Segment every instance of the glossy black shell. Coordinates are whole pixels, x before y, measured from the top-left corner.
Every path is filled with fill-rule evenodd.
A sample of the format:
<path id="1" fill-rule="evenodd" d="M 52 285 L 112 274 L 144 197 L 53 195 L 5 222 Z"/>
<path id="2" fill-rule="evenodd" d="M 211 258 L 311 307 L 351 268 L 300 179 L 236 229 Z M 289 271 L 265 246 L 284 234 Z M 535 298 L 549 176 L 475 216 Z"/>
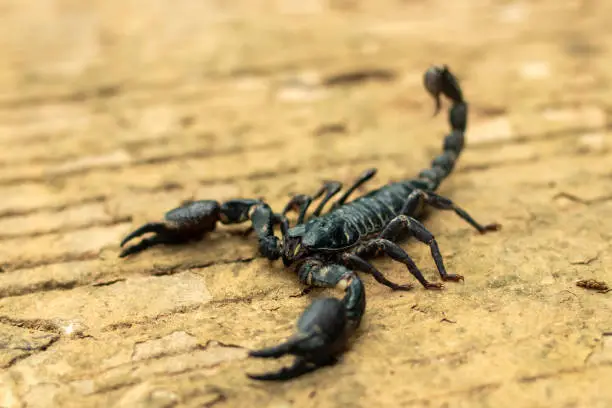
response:
<path id="1" fill-rule="evenodd" d="M 198 201 L 195 201 L 167 212 L 163 218 L 170 223 L 176 225 L 180 225 L 184 227 L 189 226 L 206 226 L 212 222 L 210 221 L 216 222 L 216 215 L 219 210 L 219 205 L 216 201 L 208 200 L 202 200 Z"/>
<path id="2" fill-rule="evenodd" d="M 416 180 L 394 183 L 384 186 L 317 218 L 312 219 L 303 225 L 299 225 L 289 230 L 289 237 L 301 237 L 302 245 L 315 250 L 332 252 L 345 250 L 357 244 L 361 239 L 380 232 L 392 219 L 399 215 L 408 197 L 413 190 L 421 187 Z M 417 211 L 422 207 L 421 203 L 417 204 Z M 419 214 L 408 214 L 416 217 Z"/>

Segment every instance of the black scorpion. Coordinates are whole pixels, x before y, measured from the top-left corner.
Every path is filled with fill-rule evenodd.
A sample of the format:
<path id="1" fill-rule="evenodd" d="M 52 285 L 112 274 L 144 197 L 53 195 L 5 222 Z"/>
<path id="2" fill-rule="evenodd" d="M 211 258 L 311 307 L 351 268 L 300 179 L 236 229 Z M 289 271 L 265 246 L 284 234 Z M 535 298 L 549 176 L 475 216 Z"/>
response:
<path id="1" fill-rule="evenodd" d="M 344 299 L 329 297 L 314 300 L 297 321 L 298 332 L 280 345 L 249 352 L 252 357 L 277 358 L 287 354 L 297 356 L 292 366 L 275 372 L 248 376 L 260 380 L 287 380 L 333 363 L 345 349 L 349 339 L 359 325 L 366 307 L 365 287 L 355 271 L 371 274 L 379 282 L 395 290 L 409 290 L 413 285 L 399 285 L 389 280 L 365 259 L 381 252 L 404 264 L 412 275 L 427 289 L 441 289 L 442 283 L 428 282 L 407 253 L 394 242 L 401 235 L 409 235 L 429 246 L 438 271 L 443 281 L 456 281 L 464 279 L 461 275 L 447 273 L 436 239 L 417 219 L 426 205 L 442 210 L 452 210 L 481 233 L 498 229 L 498 224 L 481 225 L 450 200 L 434 193 L 440 184 L 452 171 L 464 145 L 468 108 L 456 79 L 446 66 L 432 66 L 424 73 L 424 86 L 436 101 L 435 115 L 440 111 L 440 94 L 450 99 L 449 118 L 451 131 L 444 140 L 443 152 L 432 161 L 431 168 L 421 171 L 417 178 L 388 184 L 346 204 L 347 199 L 354 190 L 375 175 L 376 169 L 368 169 L 356 181 L 331 207 L 329 212 L 321 214 L 325 204 L 341 190 L 341 182 L 327 181 L 315 195 L 295 195 L 280 214 L 276 213 L 264 201 L 253 199 L 235 199 L 221 204 L 212 200 L 202 200 L 189 203 L 166 213 L 164 221 L 145 224 L 127 236 L 121 244 L 122 248 L 128 241 L 147 233 L 156 234 L 122 250 L 121 257 L 136 253 L 157 244 L 177 244 L 200 239 L 207 233 L 214 230 L 218 220 L 223 224 L 236 224 L 250 220 L 259 240 L 259 252 L 272 261 L 282 257 L 284 265 L 293 267 L 301 283 L 311 286 L 344 288 Z M 299 212 L 297 224 L 290 228 L 286 215 L 291 209 Z M 323 196 L 322 200 L 306 221 L 306 213 L 313 200 Z M 280 225 L 282 240 L 273 234 L 275 225 Z"/>

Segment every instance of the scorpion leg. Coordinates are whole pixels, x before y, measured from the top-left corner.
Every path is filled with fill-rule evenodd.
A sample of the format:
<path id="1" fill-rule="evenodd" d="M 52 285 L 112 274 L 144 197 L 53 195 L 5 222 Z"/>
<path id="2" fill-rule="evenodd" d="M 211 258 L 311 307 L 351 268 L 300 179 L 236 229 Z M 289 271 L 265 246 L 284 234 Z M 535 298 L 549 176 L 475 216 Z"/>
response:
<path id="1" fill-rule="evenodd" d="M 314 197 L 316 199 L 325 192 L 325 196 L 324 197 L 316 208 L 313 212 L 311 218 L 319 216 L 323 208 L 328 201 L 342 189 L 342 183 L 335 181 L 329 181 L 324 183 L 324 184 Z"/>
<path id="2" fill-rule="evenodd" d="M 248 354 L 253 357 L 270 358 L 279 358 L 285 355 L 295 355 L 296 359 L 293 365 L 275 372 L 260 374 L 247 374 L 250 378 L 260 380 L 288 380 L 336 362 L 336 358 L 346 349 L 349 338 L 359 325 L 365 309 L 365 289 L 362 282 L 355 273 L 339 264 L 325 265 L 315 260 L 310 260 L 303 263 L 298 272 L 300 281 L 308 285 L 324 287 L 340 287 L 345 289 L 345 295 L 342 300 L 331 297 L 327 297 L 314 300 L 304 312 L 297 322 L 298 333 L 292 336 L 286 341 L 277 346 L 252 351 Z"/>
<path id="3" fill-rule="evenodd" d="M 303 194 L 299 194 L 292 197 L 285 207 L 282 212 L 283 218 L 290 210 L 297 210 L 299 213 L 297 221 L 297 224 L 302 224 L 304 220 L 305 214 L 307 210 L 312 203 L 313 197 Z"/>
<path id="4" fill-rule="evenodd" d="M 437 209 L 446 210 L 452 210 L 461 218 L 467 222 L 477 230 L 481 234 L 492 231 L 496 231 L 500 229 L 501 225 L 497 223 L 492 223 L 484 225 L 479 223 L 464 210 L 456 205 L 449 199 L 436 194 L 428 192 L 429 193 L 425 193 L 425 202 Z"/>
<path id="5" fill-rule="evenodd" d="M 377 168 L 371 168 L 366 170 L 361 174 L 350 188 L 332 205 L 331 210 L 343 205 L 350 195 L 353 192 L 367 181 L 374 177 L 377 171 Z"/>
<path id="6" fill-rule="evenodd" d="M 348 267 L 366 273 L 371 274 L 377 282 L 382 284 L 394 290 L 409 290 L 413 288 L 413 285 L 407 284 L 400 285 L 390 281 L 379 271 L 367 261 L 355 254 L 349 253 L 344 253 L 341 257 L 342 262 Z"/>
<path id="7" fill-rule="evenodd" d="M 326 203 L 336 194 L 340 191 L 342 184 L 336 181 L 329 181 L 324 183 L 322 187 L 312 196 L 298 194 L 292 197 L 283 210 L 282 215 L 284 215 L 291 210 L 297 210 L 299 214 L 297 224 L 303 223 L 306 212 L 313 200 L 315 200 L 325 193 L 325 195 L 322 200 L 313 212 L 313 214 L 308 218 L 318 217 Z"/>
<path id="8" fill-rule="evenodd" d="M 442 256 L 440 252 L 439 247 L 432 233 L 428 231 L 424 225 L 414 218 L 404 215 L 400 215 L 390 221 L 390 222 L 378 237 L 384 239 L 391 237 L 396 237 L 400 231 L 407 231 L 411 235 L 421 242 L 427 244 L 430 248 L 431 253 L 436 265 L 438 271 L 441 277 L 445 281 L 455 281 L 464 280 L 463 276 L 455 274 L 448 274 L 445 268 Z"/>
<path id="9" fill-rule="evenodd" d="M 444 286 L 440 283 L 428 282 L 417 266 L 408 254 L 403 249 L 393 242 L 383 238 L 376 238 L 363 244 L 362 251 L 365 253 L 369 253 L 374 249 L 376 252 L 383 251 L 393 259 L 404 264 L 412 275 L 427 289 L 440 289 Z"/>
<path id="10" fill-rule="evenodd" d="M 478 222 L 463 209 L 455 204 L 449 199 L 432 192 L 426 192 L 422 190 L 414 190 L 409 196 L 401 212 L 404 215 L 412 214 L 420 198 L 426 203 L 437 209 L 444 210 L 452 210 L 461 218 L 472 226 L 481 234 L 492 231 L 496 231 L 500 229 L 501 225 L 497 223 L 492 223 L 483 225 Z"/>

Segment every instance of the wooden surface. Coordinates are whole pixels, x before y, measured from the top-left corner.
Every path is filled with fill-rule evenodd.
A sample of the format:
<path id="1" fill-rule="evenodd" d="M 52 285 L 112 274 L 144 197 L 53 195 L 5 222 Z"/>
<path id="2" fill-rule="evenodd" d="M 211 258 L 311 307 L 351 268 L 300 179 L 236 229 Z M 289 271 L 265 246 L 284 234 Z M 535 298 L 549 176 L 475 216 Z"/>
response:
<path id="1" fill-rule="evenodd" d="M 576 280 L 593 278 L 612 284 L 612 139 L 610 132 L 612 62 L 611 3 L 602 1 L 379 1 L 264 1 L 134 0 L 118 1 L 24 0 L 0 3 L 0 363 L 0 407 L 197 407 L 429 406 L 440 407 L 611 407 L 612 341 L 611 295 L 576 287 Z M 447 63 L 458 76 L 471 107 L 466 148 L 455 171 L 439 190 L 484 222 L 501 222 L 502 231 L 481 236 L 451 213 L 434 212 L 425 223 L 436 235 L 450 271 L 466 275 L 465 283 L 448 284 L 444 292 L 392 292 L 365 275 L 369 305 L 362 325 L 342 363 L 283 385 L 250 382 L 243 373 L 270 370 L 289 363 L 246 359 L 246 349 L 276 344 L 293 332 L 296 318 L 320 290 L 301 297 L 302 288 L 290 271 L 257 256 L 255 240 L 236 233 L 242 228 L 221 228 L 199 243 L 182 247 L 159 247 L 122 261 L 117 258 L 119 241 L 128 231 L 189 199 L 263 197 L 278 211 L 293 192 L 313 193 L 325 178 L 348 183 L 367 167 L 379 167 L 378 175 L 366 188 L 418 174 L 440 150 L 448 125 L 444 116 L 432 118 L 433 103 L 422 88 L 422 72 L 432 63 Z M 411 241 L 403 245 L 430 279 L 438 279 L 427 247 Z M 400 264 L 378 259 L 375 263 L 396 282 L 414 281 Z M 379 70 L 372 80 L 338 84 L 338 75 L 365 70 Z"/>

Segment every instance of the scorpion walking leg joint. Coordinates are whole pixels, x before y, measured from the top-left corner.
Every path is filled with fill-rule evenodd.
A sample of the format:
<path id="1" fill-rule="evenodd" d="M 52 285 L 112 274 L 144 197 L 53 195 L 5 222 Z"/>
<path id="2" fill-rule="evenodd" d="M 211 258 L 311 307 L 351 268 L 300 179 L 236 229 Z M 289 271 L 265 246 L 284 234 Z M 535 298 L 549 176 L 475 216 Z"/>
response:
<path id="1" fill-rule="evenodd" d="M 439 289 L 443 288 L 443 284 L 435 282 L 429 282 L 424 276 L 412 259 L 402 248 L 393 242 L 383 238 L 376 238 L 366 243 L 363 248 L 366 253 L 373 249 L 377 251 L 383 251 L 393 259 L 404 264 L 412 275 L 427 289 Z"/>
<path id="2" fill-rule="evenodd" d="M 399 290 L 406 291 L 412 289 L 414 285 L 408 284 L 397 284 L 388 280 L 381 272 L 368 262 L 358 255 L 350 253 L 346 253 L 341 256 L 342 262 L 348 267 L 361 272 L 367 273 L 373 276 L 376 281 L 394 290 Z"/>
<path id="3" fill-rule="evenodd" d="M 445 268 L 442 256 L 437 243 L 432 233 L 427 230 L 419 221 L 411 217 L 404 215 L 400 215 L 392 220 L 383 231 L 380 235 L 380 238 L 385 239 L 389 237 L 393 237 L 398 235 L 400 231 L 407 231 L 411 235 L 421 242 L 427 244 L 430 248 L 431 253 L 436 265 L 438 271 L 441 277 L 445 281 L 455 281 L 464 280 L 463 276 L 455 274 L 448 274 Z"/>
<path id="4" fill-rule="evenodd" d="M 481 234 L 492 231 L 496 231 L 500 229 L 501 225 L 497 223 L 492 223 L 483 225 L 478 222 L 466 211 L 455 204 L 449 199 L 430 191 L 414 190 L 408 197 L 401 211 L 403 215 L 413 214 L 418 202 L 422 199 L 427 204 L 437 209 L 444 210 L 452 210 L 462 219 L 468 223 L 477 230 Z"/>
<path id="5" fill-rule="evenodd" d="M 500 229 L 501 225 L 497 223 L 492 223 L 484 225 L 479 223 L 463 209 L 454 204 L 450 199 L 443 197 L 432 192 L 422 193 L 426 203 L 438 209 L 445 210 L 452 210 L 461 218 L 471 225 L 481 234 L 492 231 L 496 231 Z"/>

